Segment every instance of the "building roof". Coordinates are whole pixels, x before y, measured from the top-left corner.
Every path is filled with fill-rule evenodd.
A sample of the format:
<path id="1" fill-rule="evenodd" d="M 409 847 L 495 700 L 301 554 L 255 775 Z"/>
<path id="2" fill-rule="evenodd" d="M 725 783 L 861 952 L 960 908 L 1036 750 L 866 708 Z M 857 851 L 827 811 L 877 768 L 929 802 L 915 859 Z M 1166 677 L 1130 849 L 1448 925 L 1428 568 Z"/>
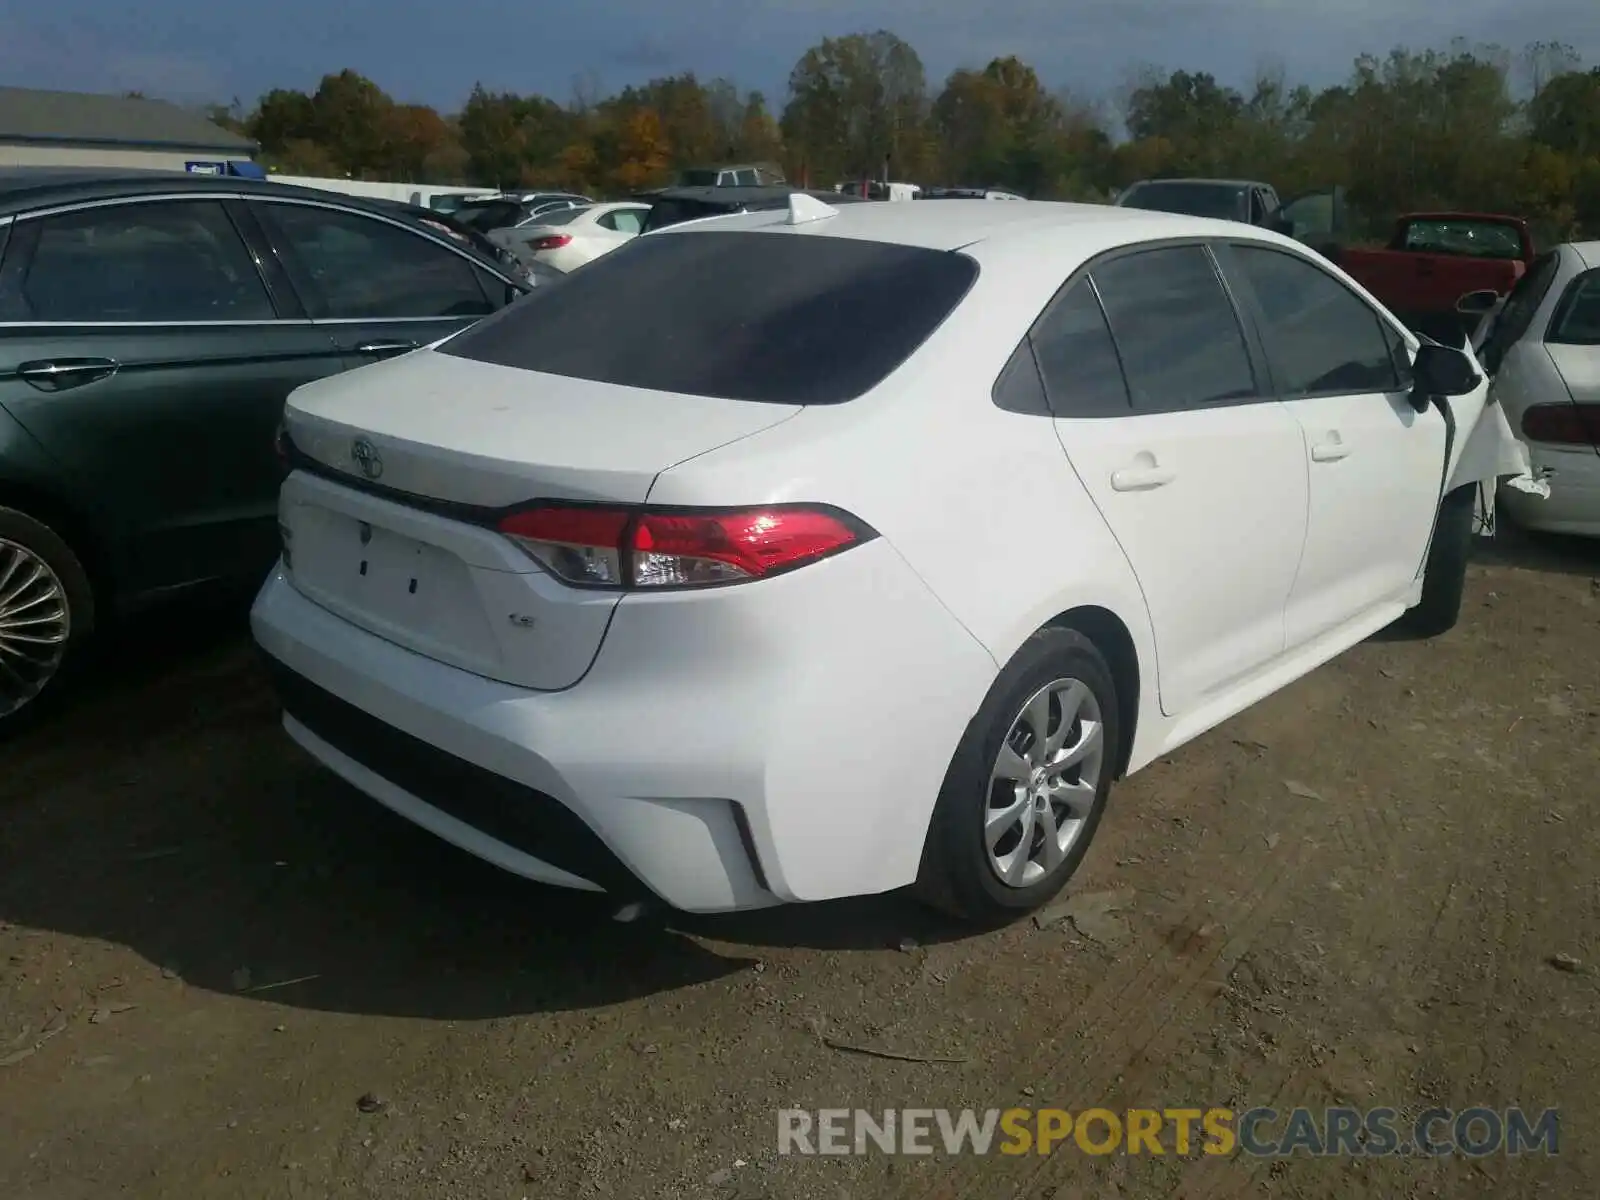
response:
<path id="1" fill-rule="evenodd" d="M 112 146 L 131 148 L 180 148 L 247 156 L 256 150 L 254 141 L 226 130 L 196 114 L 165 101 L 112 95 L 0 87 L 0 142 Z"/>

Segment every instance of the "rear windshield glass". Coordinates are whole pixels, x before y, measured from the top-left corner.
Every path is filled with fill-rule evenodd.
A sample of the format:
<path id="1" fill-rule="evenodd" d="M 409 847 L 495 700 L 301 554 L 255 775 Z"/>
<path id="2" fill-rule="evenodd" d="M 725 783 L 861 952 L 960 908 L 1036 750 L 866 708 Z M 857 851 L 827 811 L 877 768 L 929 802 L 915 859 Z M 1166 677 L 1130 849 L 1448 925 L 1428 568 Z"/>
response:
<path id="1" fill-rule="evenodd" d="M 1584 345 L 1600 345 L 1600 270 L 1587 272 L 1574 281 L 1561 301 L 1546 338 L 1549 343 Z"/>
<path id="2" fill-rule="evenodd" d="M 819 235 L 699 230 L 638 238 L 479 323 L 440 347 L 441 353 L 523 369 L 657 391 L 796 405 L 847 402 L 877 385 L 910 356 L 959 304 L 977 275 L 977 263 L 959 253 Z"/>
<path id="3" fill-rule="evenodd" d="M 1411 221 L 1405 227 L 1403 248 L 1410 252 L 1466 256 L 1517 261 L 1524 256 L 1521 235 L 1515 228 L 1500 223 L 1467 219 L 1428 219 Z"/>
<path id="4" fill-rule="evenodd" d="M 588 211 L 587 205 L 580 207 L 569 207 L 540 213 L 536 212 L 527 224 L 550 225 L 563 225 L 571 222 Z"/>
<path id="5" fill-rule="evenodd" d="M 456 214 L 458 219 L 481 231 L 486 231 L 512 224 L 522 216 L 522 206 L 515 201 L 470 202 L 463 204 Z"/>
<path id="6" fill-rule="evenodd" d="M 1202 217 L 1235 220 L 1240 219 L 1245 214 L 1244 189 L 1231 185 L 1192 183 L 1163 183 L 1136 186 L 1120 202 L 1121 206 L 1153 211 L 1158 211 Z"/>
<path id="7" fill-rule="evenodd" d="M 648 231 L 692 220 L 740 211 L 740 207 L 684 198 L 662 197 L 654 201 L 644 222 L 643 231 Z"/>

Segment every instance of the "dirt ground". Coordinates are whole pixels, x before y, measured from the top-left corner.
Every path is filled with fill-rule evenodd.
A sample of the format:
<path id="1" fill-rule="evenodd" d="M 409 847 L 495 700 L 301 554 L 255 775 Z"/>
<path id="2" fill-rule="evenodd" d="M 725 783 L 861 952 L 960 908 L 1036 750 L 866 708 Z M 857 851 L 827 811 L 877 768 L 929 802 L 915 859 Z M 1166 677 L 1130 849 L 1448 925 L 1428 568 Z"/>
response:
<path id="1" fill-rule="evenodd" d="M 505 877 L 388 815 L 315 767 L 282 736 L 238 609 L 174 612 L 126 631 L 66 708 L 0 746 L 0 1197 L 17 1200 L 129 1197 L 729 1198 L 791 1200 L 1001 1200 L 1009 1198 L 1593 1196 L 1600 1049 L 1600 546 L 1485 542 L 1459 629 L 1433 643 L 1373 640 L 1122 785 L 1072 894 L 1118 893 L 1124 909 L 1103 918 L 962 934 L 896 896 L 741 917 L 616 924 L 604 904 Z M 1339 1161 L 1125 1157 L 779 1157 L 776 1110 L 783 1107 L 1093 1106 L 1353 1106 L 1561 1108 L 1559 1156 Z M 902 1061 L 839 1051 L 828 1038 L 945 1062 Z"/>

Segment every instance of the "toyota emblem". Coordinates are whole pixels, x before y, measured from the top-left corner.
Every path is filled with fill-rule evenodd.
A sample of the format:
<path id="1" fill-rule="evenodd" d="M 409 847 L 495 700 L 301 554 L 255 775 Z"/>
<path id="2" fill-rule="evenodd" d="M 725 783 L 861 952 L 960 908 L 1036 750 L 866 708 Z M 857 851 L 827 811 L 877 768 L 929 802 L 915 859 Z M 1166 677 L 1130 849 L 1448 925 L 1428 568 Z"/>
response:
<path id="1" fill-rule="evenodd" d="M 377 450 L 369 440 L 360 437 L 353 442 L 350 453 L 352 459 L 365 477 L 370 480 L 377 480 L 383 474 L 383 461 Z"/>

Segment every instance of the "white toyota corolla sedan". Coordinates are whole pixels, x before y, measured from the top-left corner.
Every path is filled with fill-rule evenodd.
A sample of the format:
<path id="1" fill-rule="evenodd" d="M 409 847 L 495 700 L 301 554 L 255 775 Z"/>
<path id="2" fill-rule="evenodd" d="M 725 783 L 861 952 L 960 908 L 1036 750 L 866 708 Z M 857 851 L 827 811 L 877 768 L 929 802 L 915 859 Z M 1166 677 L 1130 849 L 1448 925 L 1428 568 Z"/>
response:
<path id="1" fill-rule="evenodd" d="M 642 237 L 443 343 L 294 392 L 281 447 L 294 466 L 281 495 L 282 561 L 255 601 L 252 627 L 274 668 L 290 737 L 357 788 L 441 837 L 523 877 L 703 912 L 917 887 L 932 904 L 976 918 L 1030 910 L 1057 892 L 1087 852 L 1114 779 L 1139 769 L 1402 616 L 1423 633 L 1451 627 L 1460 603 L 1475 483 L 1495 473 L 1471 452 L 1487 390 L 1471 353 L 1419 341 L 1335 267 L 1286 238 L 1244 225 L 1109 207 L 969 202 L 840 206 L 797 195 L 788 209 L 689 222 Z"/>

